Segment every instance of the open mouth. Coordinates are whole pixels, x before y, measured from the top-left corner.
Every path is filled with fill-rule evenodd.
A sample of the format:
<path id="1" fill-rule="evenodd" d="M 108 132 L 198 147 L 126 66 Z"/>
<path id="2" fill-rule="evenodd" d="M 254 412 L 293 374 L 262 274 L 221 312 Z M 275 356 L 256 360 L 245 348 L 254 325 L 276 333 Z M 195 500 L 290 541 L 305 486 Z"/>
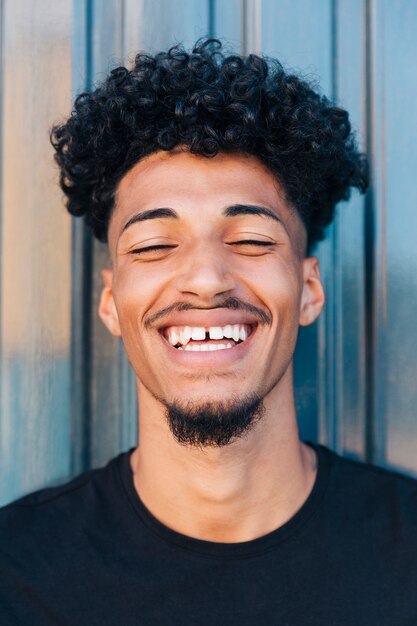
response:
<path id="1" fill-rule="evenodd" d="M 170 345 L 178 350 L 191 351 L 213 351 L 231 349 L 247 340 L 254 330 L 255 325 L 245 324 L 229 324 L 224 326 L 199 327 L 183 326 L 172 326 L 162 329 L 161 332 Z"/>

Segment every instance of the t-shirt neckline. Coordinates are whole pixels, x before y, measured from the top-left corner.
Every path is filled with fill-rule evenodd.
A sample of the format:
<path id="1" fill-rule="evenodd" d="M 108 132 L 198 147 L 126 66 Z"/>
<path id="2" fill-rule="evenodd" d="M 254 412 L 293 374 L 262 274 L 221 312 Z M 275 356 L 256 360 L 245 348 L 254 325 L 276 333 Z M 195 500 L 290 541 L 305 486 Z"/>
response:
<path id="1" fill-rule="evenodd" d="M 288 521 L 278 528 L 261 537 L 249 541 L 234 543 L 221 543 L 197 539 L 180 533 L 168 527 L 157 519 L 145 506 L 135 488 L 132 470 L 130 464 L 130 457 L 135 448 L 133 448 L 119 457 L 118 471 L 123 487 L 136 515 L 149 531 L 163 540 L 184 550 L 219 558 L 235 558 L 252 556 L 272 550 L 295 533 L 300 532 L 318 509 L 326 490 L 330 473 L 332 452 L 323 446 L 309 442 L 304 442 L 316 451 L 318 464 L 316 479 L 311 492 L 299 510 Z"/>

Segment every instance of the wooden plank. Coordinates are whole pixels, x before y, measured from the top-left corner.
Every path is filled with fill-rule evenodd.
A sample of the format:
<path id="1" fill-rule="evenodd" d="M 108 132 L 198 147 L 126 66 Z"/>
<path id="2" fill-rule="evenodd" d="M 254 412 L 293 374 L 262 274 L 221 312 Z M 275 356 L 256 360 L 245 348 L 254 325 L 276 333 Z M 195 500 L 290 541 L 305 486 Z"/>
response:
<path id="1" fill-rule="evenodd" d="M 318 2 L 314 0 L 262 0 L 262 51 L 267 54 L 279 59 L 283 64 L 319 80 L 320 85 L 324 93 L 332 95 L 332 0 L 322 0 Z"/>
<path id="2" fill-rule="evenodd" d="M 89 452 L 88 465 L 94 467 L 103 464 L 120 451 L 134 445 L 137 438 L 137 416 L 133 378 L 129 369 L 121 340 L 110 335 L 99 318 L 97 312 L 102 285 L 101 270 L 110 265 L 107 246 L 91 238 L 92 246 L 92 253 L 90 341 L 90 410 L 88 430 L 89 434 Z M 86 35 L 91 38 L 91 61 L 90 72 L 92 86 L 105 78 L 110 69 L 124 63 L 124 35 L 129 18 L 122 0 L 110 0 L 106 3 L 94 1 L 92 5 L 91 32 Z"/>
<path id="3" fill-rule="evenodd" d="M 262 28 L 263 24 L 262 19 L 262 0 L 243 0 L 243 25 L 242 29 L 243 33 L 243 52 L 248 54 L 253 53 L 258 54 L 262 54 Z"/>
<path id="4" fill-rule="evenodd" d="M 177 43 L 182 43 L 186 48 L 190 48 L 198 38 L 208 36 L 210 32 L 210 24 L 213 0 L 184 0 L 180 3 L 171 2 L 171 0 L 123 0 L 123 51 L 124 59 L 133 61 L 135 54 L 142 51 L 153 53 L 157 52 Z"/>
<path id="5" fill-rule="evenodd" d="M 49 126 L 69 110 L 71 90 L 71 5 L 63 0 L 45 0 L 41 5 L 30 0 L 8 0 L 3 3 L 2 37 L 3 41 L 2 163 L 1 224 L 1 332 L 0 499 L 2 504 L 30 490 L 68 478 L 70 471 L 70 254 L 70 220 L 63 208 L 48 136 Z"/>
<path id="6" fill-rule="evenodd" d="M 337 417 L 337 449 L 345 455 L 364 460 L 366 455 L 366 400 L 367 386 L 365 284 L 365 198 L 355 191 L 350 202 L 339 204 L 335 229 L 335 252 L 334 259 L 336 280 L 335 295 L 335 375 L 336 397 L 335 410 Z M 366 0 L 338 0 L 335 6 L 335 54 L 334 58 L 335 98 L 338 104 L 349 111 L 351 122 L 362 150 L 367 150 L 366 139 L 367 124 L 366 119 L 367 68 L 366 59 Z"/>
<path id="7" fill-rule="evenodd" d="M 364 289 L 364 238 L 363 223 L 364 201 L 356 194 L 351 202 L 340 207 L 334 228 L 330 229 L 329 239 L 319 247 L 319 251 L 328 302 L 325 312 L 318 325 L 300 330 L 300 338 L 295 360 L 297 404 L 303 438 L 313 440 L 320 439 L 352 457 L 365 458 L 365 428 Z M 317 2 L 263 2 L 261 22 L 263 28 L 261 33 L 256 32 L 256 19 L 250 19 L 261 7 L 255 0 L 228 3 L 218 2 L 215 9 L 217 35 L 232 37 L 238 50 L 251 52 L 253 44 L 267 54 L 276 55 L 288 66 L 295 66 L 320 78 L 321 85 L 328 85 L 328 95 L 333 96 L 352 111 L 353 125 L 362 131 L 362 144 L 365 131 L 364 89 L 365 85 L 365 9 L 363 0 L 352 2 L 323 3 L 317 11 Z M 248 29 L 255 30 L 249 37 Z"/>
<path id="8" fill-rule="evenodd" d="M 322 276 L 327 296 L 327 303 L 324 311 L 318 322 L 311 327 L 300 329 L 299 339 L 295 356 L 295 378 L 297 411 L 302 439 L 319 440 L 337 449 L 335 406 L 335 372 L 334 333 L 335 323 L 334 310 L 335 287 L 334 260 L 334 227 L 329 227 L 326 241 L 319 245 L 317 252 L 320 262 Z M 322 91 L 332 97 L 333 91 L 333 74 L 332 59 L 334 44 L 332 1 L 328 0 L 318 3 L 313 0 L 265 0 L 262 4 L 262 36 L 261 45 L 263 53 L 279 59 L 285 68 L 291 68 L 311 79 L 319 81 Z"/>
<path id="9" fill-rule="evenodd" d="M 164 0 L 142 0 L 138 3 L 128 0 L 111 0 L 110 2 L 93 4 L 92 61 L 92 75 L 99 79 L 113 66 L 132 60 L 138 50 L 157 51 L 179 42 L 190 47 L 198 37 L 208 34 L 210 13 L 208 1 L 188 0 L 179 4 Z M 100 273 L 103 267 L 110 266 L 106 246 L 94 241 L 93 252 L 92 283 L 93 287 L 91 329 L 92 334 L 90 443 L 89 464 L 95 466 L 102 464 L 120 451 L 134 445 L 137 440 L 137 408 L 134 379 L 121 342 L 110 335 L 96 315 L 102 283 Z"/>
<path id="10" fill-rule="evenodd" d="M 417 422 L 416 417 L 417 395 L 417 327 L 415 319 L 417 304 L 417 255 L 416 251 L 417 217 L 417 190 L 415 184 L 415 164 L 417 160 L 417 128 L 415 122 L 417 91 L 414 60 L 417 54 L 417 41 L 415 34 L 417 19 L 417 4 L 403 0 L 393 3 L 387 0 L 371 1 L 372 67 L 372 86 L 373 152 L 376 220 L 375 261 L 375 371 L 374 458 L 377 463 L 392 466 L 417 475 Z"/>
<path id="11" fill-rule="evenodd" d="M 242 0 L 230 0 L 226 2 L 223 0 L 213 0 L 213 35 L 221 39 L 226 48 L 234 52 L 243 52 L 243 5 Z"/>
<path id="12" fill-rule="evenodd" d="M 71 311 L 71 474 L 76 475 L 89 468 L 90 416 L 90 378 L 91 354 L 90 329 L 91 307 L 91 283 L 92 245 L 90 229 L 81 219 L 72 218 Z M 77 28 L 73 28 L 72 49 L 72 85 L 74 96 L 87 89 L 91 81 L 90 68 L 91 47 L 89 40 L 89 33 L 91 29 L 91 0 L 75 0 L 73 18 Z"/>

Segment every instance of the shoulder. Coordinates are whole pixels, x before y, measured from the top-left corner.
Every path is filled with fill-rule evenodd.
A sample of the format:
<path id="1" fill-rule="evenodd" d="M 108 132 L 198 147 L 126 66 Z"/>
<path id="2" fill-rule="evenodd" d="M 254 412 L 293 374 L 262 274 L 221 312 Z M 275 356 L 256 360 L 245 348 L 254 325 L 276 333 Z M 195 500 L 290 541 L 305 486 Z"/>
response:
<path id="1" fill-rule="evenodd" d="M 112 500 L 112 494 L 118 487 L 118 474 L 116 469 L 125 453 L 110 461 L 105 467 L 88 471 L 76 477 L 65 484 L 40 490 L 25 496 L 0 509 L 0 552 L 7 552 L 13 537 L 13 549 L 27 547 L 38 542 L 45 543 L 53 537 L 66 536 L 77 533 L 90 517 L 94 517 L 100 513 L 100 507 L 106 507 L 105 503 Z"/>
<path id="2" fill-rule="evenodd" d="M 13 533 L 14 537 L 21 536 L 21 533 L 30 533 L 32 537 L 46 532 L 47 525 L 53 525 L 59 520 L 61 524 L 67 516 L 81 505 L 82 501 L 88 498 L 92 479 L 97 479 L 100 470 L 93 470 L 85 473 L 60 486 L 43 489 L 27 495 L 11 503 L 0 509 L 0 545 L 7 541 L 9 533 Z"/>
<path id="3" fill-rule="evenodd" d="M 123 501 L 119 465 L 125 455 L 121 455 L 104 467 L 84 473 L 63 485 L 34 492 L 0 509 L 0 622 L 15 623 L 47 623 L 45 608 L 50 609 L 52 597 L 59 597 L 58 606 L 66 597 L 66 590 L 76 589 L 87 572 L 93 572 L 94 556 L 104 554 L 117 523 Z"/>
<path id="4" fill-rule="evenodd" d="M 393 489 L 399 493 L 403 492 L 413 494 L 417 494 L 417 478 L 405 474 L 395 469 L 389 469 L 361 461 L 341 456 L 331 451 L 323 446 L 319 446 L 326 456 L 326 460 L 332 467 L 332 471 L 336 480 L 349 480 L 353 481 L 353 486 L 357 488 L 358 484 L 371 486 L 374 488 Z"/>
<path id="5" fill-rule="evenodd" d="M 342 457 L 322 446 L 318 446 L 319 458 L 330 467 L 328 486 L 328 494 L 333 506 L 346 517 L 355 518 L 359 521 L 364 521 L 372 527 L 385 528 L 388 533 L 395 529 L 397 533 L 406 534 L 412 528 L 417 528 L 417 479 L 393 470 L 383 468 L 370 464 Z"/>
<path id="6" fill-rule="evenodd" d="M 35 509 L 49 504 L 59 500 L 66 499 L 75 492 L 82 490 L 84 486 L 88 484 L 93 477 L 103 470 L 99 469 L 95 469 L 83 473 L 65 483 L 59 485 L 38 490 L 21 497 L 0 509 L 0 514 L 9 511 L 13 511 L 29 509 Z"/>

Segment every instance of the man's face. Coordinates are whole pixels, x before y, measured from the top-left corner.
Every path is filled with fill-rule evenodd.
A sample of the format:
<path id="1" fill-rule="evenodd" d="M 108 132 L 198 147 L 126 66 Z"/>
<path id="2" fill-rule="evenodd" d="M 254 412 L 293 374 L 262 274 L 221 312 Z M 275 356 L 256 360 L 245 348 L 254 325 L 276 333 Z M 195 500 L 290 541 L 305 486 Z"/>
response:
<path id="1" fill-rule="evenodd" d="M 218 403 L 222 406 L 247 398 L 263 398 L 276 387 L 290 368 L 299 324 L 309 324 L 319 314 L 323 301 L 316 260 L 303 258 L 306 240 L 305 229 L 298 215 L 288 204 L 274 176 L 255 157 L 222 154 L 210 159 L 179 151 L 172 153 L 160 152 L 141 161 L 120 181 L 109 229 L 109 247 L 114 269 L 103 272 L 105 280 L 100 315 L 113 334 L 121 334 L 129 359 L 140 382 L 152 395 L 166 405 L 174 403 L 180 406 Z"/>

